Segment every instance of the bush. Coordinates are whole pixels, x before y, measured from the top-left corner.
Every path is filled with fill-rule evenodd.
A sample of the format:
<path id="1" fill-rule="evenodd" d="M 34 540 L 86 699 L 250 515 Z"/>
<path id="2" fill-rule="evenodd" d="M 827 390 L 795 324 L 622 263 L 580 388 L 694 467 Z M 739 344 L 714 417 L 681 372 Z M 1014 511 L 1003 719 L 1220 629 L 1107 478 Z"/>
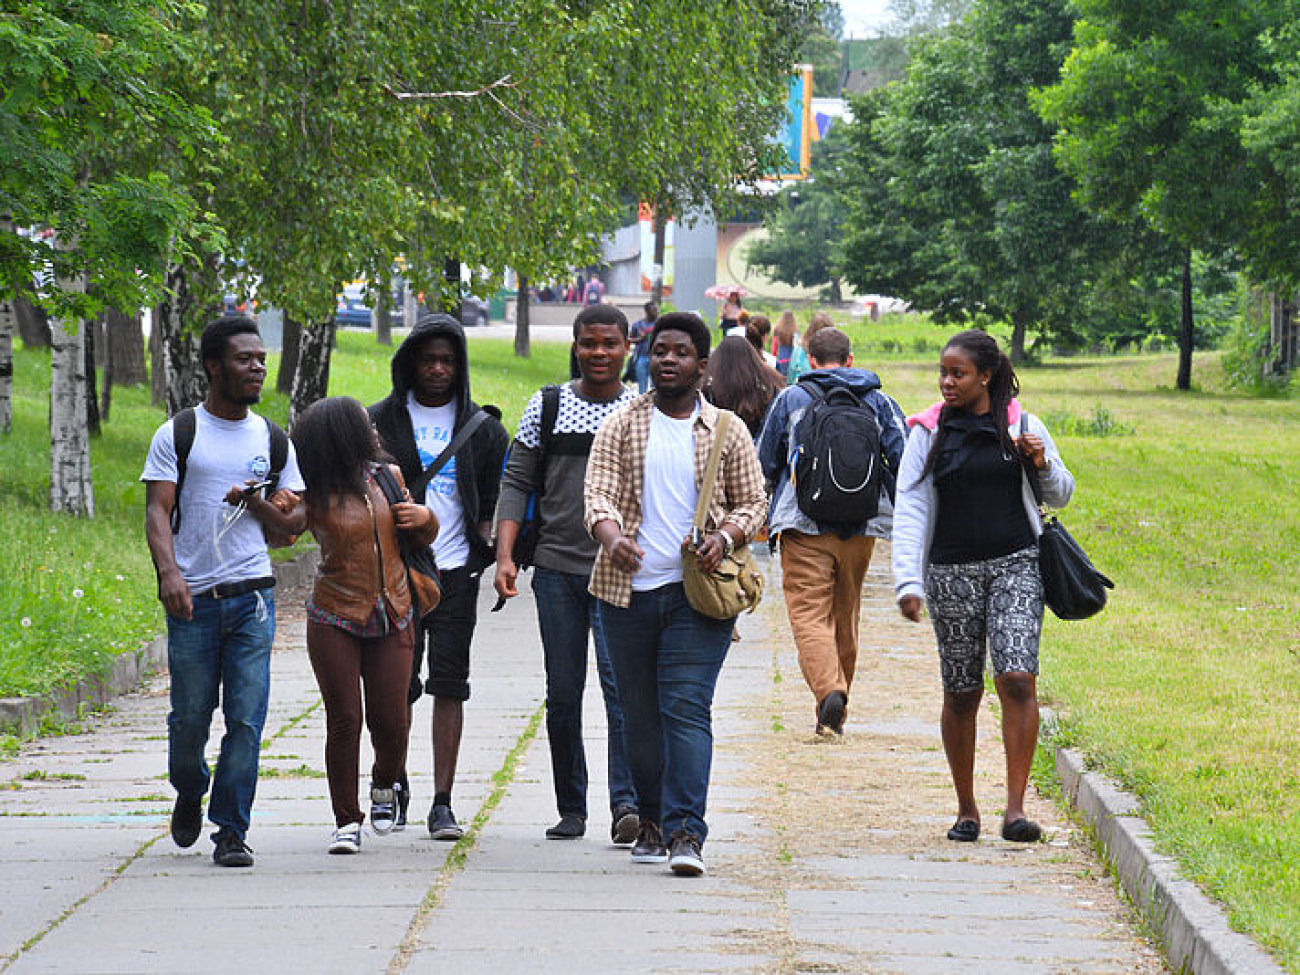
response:
<path id="1" fill-rule="evenodd" d="M 1090 417 L 1079 417 L 1068 410 L 1059 410 L 1049 413 L 1043 420 L 1054 435 L 1096 437 L 1126 436 L 1135 432 L 1135 428 L 1130 424 L 1124 423 L 1115 418 L 1109 409 L 1096 405 Z"/>

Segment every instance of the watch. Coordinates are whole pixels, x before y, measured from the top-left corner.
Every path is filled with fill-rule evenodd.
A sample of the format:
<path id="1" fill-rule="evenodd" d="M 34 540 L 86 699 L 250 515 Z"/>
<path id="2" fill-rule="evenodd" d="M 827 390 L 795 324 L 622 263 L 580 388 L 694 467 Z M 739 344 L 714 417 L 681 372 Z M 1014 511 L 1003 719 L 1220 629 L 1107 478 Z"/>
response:
<path id="1" fill-rule="evenodd" d="M 735 547 L 735 543 L 729 532 L 719 529 L 718 534 L 723 538 L 724 552 L 724 556 L 731 555 Z"/>

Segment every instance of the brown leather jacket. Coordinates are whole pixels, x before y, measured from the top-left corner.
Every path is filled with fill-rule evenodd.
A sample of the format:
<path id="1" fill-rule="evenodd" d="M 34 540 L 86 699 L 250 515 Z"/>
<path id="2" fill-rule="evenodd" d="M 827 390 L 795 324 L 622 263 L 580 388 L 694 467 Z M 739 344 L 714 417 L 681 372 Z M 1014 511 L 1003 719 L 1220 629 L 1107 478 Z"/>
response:
<path id="1" fill-rule="evenodd" d="M 328 509 L 322 510 L 307 499 L 307 526 L 319 543 L 321 553 L 312 599 L 321 609 L 359 625 L 368 620 L 380 593 L 397 618 L 405 616 L 412 606 L 405 567 L 400 557 L 395 522 L 387 500 L 372 478 L 367 481 L 365 499 L 354 495 L 332 496 Z M 414 542 L 430 545 L 437 533 L 437 524 L 432 512 L 420 505 L 429 517 L 423 528 L 412 531 Z M 405 489 L 399 469 L 390 465 L 390 469 Z"/>

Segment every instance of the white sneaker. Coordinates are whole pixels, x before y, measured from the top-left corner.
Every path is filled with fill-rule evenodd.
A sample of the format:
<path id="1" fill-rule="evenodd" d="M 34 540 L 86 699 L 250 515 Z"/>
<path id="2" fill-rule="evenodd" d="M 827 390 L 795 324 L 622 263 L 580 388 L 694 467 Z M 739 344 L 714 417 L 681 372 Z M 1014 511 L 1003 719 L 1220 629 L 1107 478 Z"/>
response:
<path id="1" fill-rule="evenodd" d="M 335 829 L 328 851 L 331 854 L 358 854 L 361 847 L 361 823 L 351 823 Z"/>

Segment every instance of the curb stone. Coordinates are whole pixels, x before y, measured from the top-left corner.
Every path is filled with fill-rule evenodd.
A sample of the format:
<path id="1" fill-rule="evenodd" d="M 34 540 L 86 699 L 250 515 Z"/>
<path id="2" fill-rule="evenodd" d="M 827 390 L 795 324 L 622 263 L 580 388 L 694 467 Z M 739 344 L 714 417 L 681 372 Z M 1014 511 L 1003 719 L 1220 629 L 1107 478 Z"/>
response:
<path id="1" fill-rule="evenodd" d="M 1156 851 L 1149 825 L 1139 817 L 1139 801 L 1099 774 L 1086 771 L 1082 754 L 1072 749 L 1057 746 L 1055 766 L 1064 793 L 1072 807 L 1094 831 L 1099 850 L 1116 873 L 1133 903 L 1162 939 L 1172 969 L 1197 975 L 1283 975 L 1283 970 L 1257 943 L 1230 928 L 1224 911 L 1191 882 L 1178 875 L 1176 861 Z"/>
<path id="2" fill-rule="evenodd" d="M 62 721 L 75 721 L 87 710 L 103 707 L 113 699 L 133 691 L 149 676 L 167 670 L 167 637 L 163 633 L 133 652 L 124 652 L 116 657 L 106 674 L 84 678 L 67 687 L 39 696 L 0 698 L 0 733 L 29 734 L 36 732 L 46 717 L 52 715 Z M 287 562 L 277 564 L 272 568 L 278 586 L 301 585 L 312 578 L 319 560 L 319 550 L 313 548 Z"/>

